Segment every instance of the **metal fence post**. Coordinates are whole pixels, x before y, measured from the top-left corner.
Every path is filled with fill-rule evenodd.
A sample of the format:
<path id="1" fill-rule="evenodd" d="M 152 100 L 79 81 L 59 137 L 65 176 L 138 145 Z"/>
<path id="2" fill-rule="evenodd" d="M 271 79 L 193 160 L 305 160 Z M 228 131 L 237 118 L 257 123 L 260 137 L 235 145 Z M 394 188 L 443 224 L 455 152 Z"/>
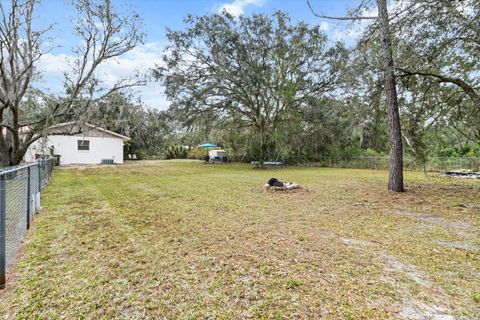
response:
<path id="1" fill-rule="evenodd" d="M 31 168 L 29 165 L 27 168 L 27 200 L 26 198 L 27 204 L 27 208 L 26 212 L 27 216 L 26 215 L 27 221 L 27 230 L 30 229 L 31 207 L 31 186 L 30 188 L 31 180 Z"/>
<path id="2" fill-rule="evenodd" d="M 6 234 L 5 236 L 6 230 L 6 190 L 5 175 L 0 175 L 0 289 L 4 289 L 6 282 Z"/>
<path id="3" fill-rule="evenodd" d="M 41 178 L 41 160 L 38 160 L 37 166 L 38 176 L 38 181 L 37 192 L 35 196 L 36 210 L 41 208 L 41 202 L 40 204 L 41 199 L 40 195 L 42 183 Z"/>

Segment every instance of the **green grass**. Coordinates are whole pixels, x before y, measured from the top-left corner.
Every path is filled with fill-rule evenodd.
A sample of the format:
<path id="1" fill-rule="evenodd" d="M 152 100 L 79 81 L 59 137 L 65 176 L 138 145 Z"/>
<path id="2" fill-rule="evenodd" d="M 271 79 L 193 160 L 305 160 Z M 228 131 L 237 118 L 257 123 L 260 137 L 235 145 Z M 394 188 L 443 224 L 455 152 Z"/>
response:
<path id="1" fill-rule="evenodd" d="M 187 161 L 152 161 L 116 166 L 56 170 L 52 181 L 43 194 L 43 212 L 36 216 L 33 227 L 9 276 L 7 289 L 0 293 L 0 318 L 44 318 L 194 319 L 203 318 L 228 319 L 313 319 L 370 319 L 403 318 L 443 314 L 474 319 L 480 317 L 480 195 L 480 182 L 434 177 L 427 178 L 422 173 L 406 172 L 406 193 L 398 194 L 386 191 L 386 171 L 315 168 L 286 168 L 278 170 L 253 170 L 250 166 L 237 164 L 209 165 Z M 310 191 L 289 193 L 263 193 L 261 187 L 271 176 L 304 185 Z"/>

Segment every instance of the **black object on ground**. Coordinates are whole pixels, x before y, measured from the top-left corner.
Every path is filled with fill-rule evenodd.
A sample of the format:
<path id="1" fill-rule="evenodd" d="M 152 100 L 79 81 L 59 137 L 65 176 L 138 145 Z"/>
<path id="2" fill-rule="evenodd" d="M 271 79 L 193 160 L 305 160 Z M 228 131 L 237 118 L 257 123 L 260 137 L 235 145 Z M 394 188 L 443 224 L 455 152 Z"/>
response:
<path id="1" fill-rule="evenodd" d="M 267 182 L 269 186 L 282 187 L 284 187 L 284 183 L 275 178 L 270 178 L 268 182 Z"/>

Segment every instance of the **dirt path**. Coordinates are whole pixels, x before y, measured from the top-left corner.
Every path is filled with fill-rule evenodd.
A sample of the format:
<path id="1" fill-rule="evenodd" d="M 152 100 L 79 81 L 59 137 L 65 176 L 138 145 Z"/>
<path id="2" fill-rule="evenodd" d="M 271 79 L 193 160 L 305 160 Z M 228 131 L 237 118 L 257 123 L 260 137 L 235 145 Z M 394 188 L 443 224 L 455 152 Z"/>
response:
<path id="1" fill-rule="evenodd" d="M 399 319 L 412 320 L 454 320 L 453 312 L 449 306 L 449 299 L 442 289 L 431 280 L 426 273 L 417 266 L 401 261 L 380 246 L 379 244 L 364 240 L 347 238 L 340 238 L 341 242 L 355 250 L 361 251 L 366 250 L 375 252 L 381 263 L 383 264 L 384 272 L 380 280 L 386 283 L 390 284 L 396 288 L 397 295 L 401 299 L 393 306 Z M 408 284 L 401 280 L 405 278 L 413 282 L 417 285 L 419 292 L 414 296 L 409 288 Z M 428 301 L 421 301 L 418 296 L 428 297 Z"/>

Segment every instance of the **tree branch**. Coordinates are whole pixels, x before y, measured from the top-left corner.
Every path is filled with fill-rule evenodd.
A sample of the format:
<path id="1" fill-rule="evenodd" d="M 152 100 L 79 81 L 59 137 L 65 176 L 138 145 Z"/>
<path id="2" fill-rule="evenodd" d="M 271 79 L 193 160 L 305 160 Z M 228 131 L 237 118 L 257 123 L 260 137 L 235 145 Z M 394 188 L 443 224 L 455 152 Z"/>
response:
<path id="1" fill-rule="evenodd" d="M 428 77 L 432 77 L 437 79 L 441 82 L 445 82 L 454 84 L 461 88 L 466 94 L 470 96 L 477 106 L 480 108 L 480 94 L 476 92 L 476 89 L 463 80 L 459 78 L 455 78 L 431 72 L 421 71 L 411 71 L 406 69 L 400 68 L 395 68 L 398 70 L 403 72 L 407 75 L 418 75 Z"/>
<path id="2" fill-rule="evenodd" d="M 327 16 L 322 13 L 318 13 L 313 7 L 310 2 L 310 0 L 307 0 L 307 3 L 313 15 L 320 18 L 325 19 L 337 20 L 346 21 L 366 20 L 374 20 L 378 18 L 377 16 L 371 17 L 362 16 L 344 17 L 339 17 Z"/>

